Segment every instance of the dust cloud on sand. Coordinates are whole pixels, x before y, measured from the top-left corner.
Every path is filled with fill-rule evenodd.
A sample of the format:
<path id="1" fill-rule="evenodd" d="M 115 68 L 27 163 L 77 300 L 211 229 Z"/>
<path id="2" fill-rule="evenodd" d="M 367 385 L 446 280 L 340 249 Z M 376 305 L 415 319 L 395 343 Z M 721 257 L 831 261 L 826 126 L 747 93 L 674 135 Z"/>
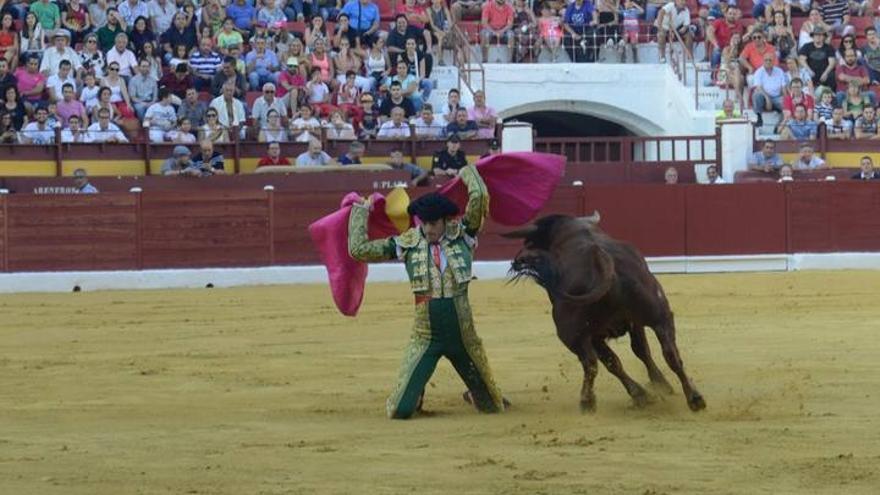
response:
<path id="1" fill-rule="evenodd" d="M 806 272 L 789 274 L 697 275 L 661 277 L 676 314 L 679 344 L 687 368 L 709 404 L 705 413 L 690 413 L 680 391 L 642 410 L 633 409 L 623 387 L 602 368 L 597 379 L 598 413 L 584 416 L 578 411 L 581 366 L 556 339 L 545 295 L 537 287 L 476 280 L 471 289 L 477 324 L 497 380 L 514 407 L 503 415 L 479 415 L 460 399 L 463 387 L 448 362 L 442 361 L 426 392 L 427 415 L 410 421 L 390 421 L 384 418 L 384 401 L 394 381 L 410 327 L 411 299 L 404 284 L 371 284 L 359 318 L 345 319 L 334 310 L 326 286 L 302 286 L 130 292 L 0 295 L 0 491 L 5 494 L 447 494 L 876 494 L 880 483 L 880 305 L 880 272 Z M 646 374 L 624 338 L 612 344 L 631 376 L 646 383 Z M 649 337 L 656 357 L 662 362 L 655 338 Z M 660 363 L 671 382 L 675 377 Z"/>

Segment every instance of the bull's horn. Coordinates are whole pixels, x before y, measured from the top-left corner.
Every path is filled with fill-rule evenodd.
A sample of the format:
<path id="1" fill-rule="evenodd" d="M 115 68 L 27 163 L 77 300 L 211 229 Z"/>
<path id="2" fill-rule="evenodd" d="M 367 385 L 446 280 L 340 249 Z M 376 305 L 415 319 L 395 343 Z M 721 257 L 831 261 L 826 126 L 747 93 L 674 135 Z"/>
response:
<path id="1" fill-rule="evenodd" d="M 577 220 L 586 226 L 591 226 L 596 225 L 601 221 L 601 216 L 598 210 L 594 210 L 593 214 L 589 216 L 579 217 L 578 216 Z"/>
<path id="2" fill-rule="evenodd" d="M 519 239 L 526 238 L 533 234 L 537 232 L 538 229 L 536 225 L 532 224 L 525 228 L 501 234 L 502 237 L 510 239 Z"/>

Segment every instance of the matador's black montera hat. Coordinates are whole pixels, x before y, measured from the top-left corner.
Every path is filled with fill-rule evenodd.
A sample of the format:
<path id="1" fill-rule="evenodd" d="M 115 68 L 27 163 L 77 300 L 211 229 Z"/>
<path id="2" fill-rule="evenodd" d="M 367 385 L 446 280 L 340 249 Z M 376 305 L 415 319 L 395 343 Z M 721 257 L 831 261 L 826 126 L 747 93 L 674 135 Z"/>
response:
<path id="1" fill-rule="evenodd" d="M 408 205 L 407 211 L 409 214 L 417 217 L 424 222 L 432 222 L 437 220 L 455 216 L 459 214 L 459 210 L 458 206 L 446 197 L 438 193 L 430 193 L 420 197 Z"/>

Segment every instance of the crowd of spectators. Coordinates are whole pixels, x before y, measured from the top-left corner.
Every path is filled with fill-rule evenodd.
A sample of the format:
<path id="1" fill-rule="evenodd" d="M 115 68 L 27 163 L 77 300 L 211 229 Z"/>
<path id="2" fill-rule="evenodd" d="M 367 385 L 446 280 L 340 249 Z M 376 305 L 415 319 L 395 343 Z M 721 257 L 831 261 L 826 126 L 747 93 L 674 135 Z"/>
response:
<path id="1" fill-rule="evenodd" d="M 463 139 L 494 137 L 497 115 L 481 93 L 475 94 L 473 107 L 462 107 L 457 89 L 449 91 L 447 104 L 437 109 L 427 102 L 434 87 L 431 73 L 456 18 L 443 0 L 401 0 L 392 3 L 392 18 L 382 22 L 378 6 L 371 0 L 119 0 L 36 0 L 32 2 L 10 0 L 0 7 L 0 142 L 29 144 L 119 142 L 147 139 L 152 142 L 189 145 L 201 142 L 225 143 L 237 138 L 265 142 L 310 142 L 313 138 L 345 140 L 442 139 L 454 134 Z M 506 13 L 508 3 L 495 0 L 481 4 L 484 12 Z"/>

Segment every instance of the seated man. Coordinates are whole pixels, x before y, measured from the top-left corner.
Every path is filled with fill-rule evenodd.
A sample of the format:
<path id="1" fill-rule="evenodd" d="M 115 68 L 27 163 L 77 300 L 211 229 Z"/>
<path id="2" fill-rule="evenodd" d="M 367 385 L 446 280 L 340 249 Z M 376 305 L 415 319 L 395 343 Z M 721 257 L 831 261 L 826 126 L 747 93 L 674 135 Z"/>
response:
<path id="1" fill-rule="evenodd" d="M 860 90 L 863 98 L 867 98 L 873 106 L 876 104 L 875 100 L 876 98 L 874 93 L 868 89 L 870 82 L 870 77 L 868 69 L 863 65 L 858 62 L 858 58 L 856 52 L 852 49 L 847 49 L 844 53 L 844 61 L 836 66 L 835 70 L 835 74 L 837 85 L 836 101 L 838 105 L 842 105 L 847 96 L 846 88 L 851 84 L 857 84 Z"/>
<path id="2" fill-rule="evenodd" d="M 855 180 L 880 180 L 880 171 L 874 171 L 873 160 L 868 156 L 863 156 L 860 161 L 860 172 L 857 173 L 851 178 Z"/>
<path id="3" fill-rule="evenodd" d="M 794 140 L 815 140 L 817 135 L 817 122 L 807 119 L 807 112 L 806 108 L 803 104 L 799 104 L 795 107 L 794 118 L 788 121 L 781 133 L 783 139 Z"/>
<path id="4" fill-rule="evenodd" d="M 390 118 L 391 110 L 396 107 L 402 107 L 407 118 L 415 114 L 415 110 L 412 101 L 403 95 L 403 89 L 400 81 L 392 81 L 389 85 L 389 94 L 382 98 L 379 110 L 380 120 L 384 121 Z"/>
<path id="5" fill-rule="evenodd" d="M 856 139 L 870 139 L 875 140 L 880 138 L 880 134 L 878 134 L 878 120 L 875 108 L 871 106 L 866 106 L 861 116 L 857 118 L 853 126 Z"/>
<path id="6" fill-rule="evenodd" d="M 658 43 L 660 58 L 660 63 L 666 63 L 666 49 L 667 37 L 674 36 L 669 33 L 676 30 L 684 41 L 688 51 L 693 54 L 693 43 L 697 28 L 696 26 L 691 24 L 691 18 L 686 0 L 675 0 L 668 3 L 661 8 L 655 22 L 655 26 L 658 31 Z"/>
<path id="7" fill-rule="evenodd" d="M 671 166 L 665 170 L 664 175 L 664 183 L 667 185 L 675 185 L 679 183 L 679 175 L 677 169 Z"/>
<path id="8" fill-rule="evenodd" d="M 710 165 L 707 169 L 707 174 L 708 184 L 712 185 L 721 184 L 726 184 L 726 181 L 718 173 L 716 165 Z"/>
<path id="9" fill-rule="evenodd" d="M 76 190 L 76 194 L 96 194 L 99 192 L 97 188 L 90 184 L 86 170 L 82 168 L 79 168 L 74 171 L 73 178 Z"/>
<path id="10" fill-rule="evenodd" d="M 462 139 L 471 139 L 476 137 L 479 129 L 475 121 L 469 119 L 467 110 L 462 108 L 457 111 L 455 121 L 447 125 L 445 132 L 447 136 L 451 136 L 455 135 Z"/>
<path id="11" fill-rule="evenodd" d="M 381 125 L 376 138 L 383 139 L 408 139 L 411 135 L 411 131 L 409 125 L 405 120 L 404 110 L 400 107 L 394 107 L 391 112 L 391 119 L 385 122 Z"/>
<path id="12" fill-rule="evenodd" d="M 349 144 L 349 148 L 348 152 L 339 157 L 337 161 L 341 165 L 352 165 L 350 164 L 358 165 L 362 164 L 362 158 L 364 154 L 365 148 L 364 144 L 358 141 L 354 141 Z"/>
<path id="13" fill-rule="evenodd" d="M 716 123 L 732 119 L 738 119 L 742 117 L 741 113 L 735 108 L 735 103 L 732 99 L 728 98 L 723 101 L 722 109 L 717 112 L 715 117 Z"/>
<path id="14" fill-rule="evenodd" d="M 203 175 L 224 175 L 225 171 L 224 158 L 223 154 L 213 149 L 213 142 L 206 139 L 200 142 L 200 152 L 192 158 L 193 165 L 201 170 Z"/>
<path id="15" fill-rule="evenodd" d="M 754 88 L 753 97 L 753 108 L 757 115 L 757 126 L 763 126 L 762 115 L 762 111 L 775 111 L 781 113 L 783 110 L 783 92 L 786 85 L 787 77 L 785 73 L 782 69 L 775 65 L 776 59 L 775 54 L 765 54 L 763 58 L 763 65 L 755 72 L 752 87 Z"/>
<path id="16" fill-rule="evenodd" d="M 814 151 L 812 145 L 808 143 L 803 143 L 800 147 L 800 152 L 798 158 L 792 165 L 794 169 L 801 170 L 809 170 L 826 168 L 825 161 L 818 157 L 814 156 Z"/>
<path id="17" fill-rule="evenodd" d="M 88 135 L 82 123 L 83 122 L 82 118 L 76 115 L 72 115 L 68 120 L 68 128 L 61 130 L 61 143 L 88 143 Z"/>
<path id="18" fill-rule="evenodd" d="M 312 139 L 309 143 L 308 150 L 298 156 L 295 162 L 295 166 L 323 166 L 333 164 L 332 158 L 322 150 L 322 143 L 316 139 Z"/>
<path id="19" fill-rule="evenodd" d="M 513 50 L 514 34 L 512 31 L 514 20 L 516 14 L 512 5 L 504 0 L 486 0 L 482 7 L 480 30 L 481 43 L 482 63 L 489 63 L 489 45 L 493 40 L 499 43 L 505 43 L 508 48 L 508 55 L 512 54 Z M 502 60 L 503 64 L 510 60 Z"/>
<path id="20" fill-rule="evenodd" d="M 35 113 L 36 118 L 35 122 L 31 122 L 24 126 L 20 133 L 20 142 L 23 144 L 48 145 L 55 143 L 55 131 L 53 127 L 48 124 L 48 110 L 45 108 L 38 108 Z"/>
<path id="21" fill-rule="evenodd" d="M 825 121 L 826 131 L 827 138 L 832 139 L 844 140 L 851 139 L 853 135 L 853 122 L 848 119 L 844 119 L 844 112 L 842 107 L 835 106 L 832 111 L 832 119 Z"/>
<path id="22" fill-rule="evenodd" d="M 780 133 L 789 120 L 793 117 L 796 105 L 800 104 L 804 105 L 806 112 L 806 120 L 814 120 L 815 100 L 813 96 L 803 91 L 803 81 L 799 78 L 793 78 L 789 83 L 788 93 L 783 99 L 783 119 L 779 125 Z"/>
<path id="23" fill-rule="evenodd" d="M 127 138 L 117 125 L 111 122 L 110 109 L 103 108 L 98 111 L 98 122 L 93 123 L 87 128 L 88 134 L 88 142 L 97 143 L 125 143 L 129 142 Z"/>
<path id="24" fill-rule="evenodd" d="M 181 176 L 200 177 L 201 173 L 198 168 L 194 167 L 191 158 L 190 150 L 185 146 L 179 145 L 174 147 L 172 157 L 166 159 L 161 168 L 162 175 L 167 176 Z"/>
<path id="25" fill-rule="evenodd" d="M 434 153 L 432 164 L 432 175 L 437 176 L 446 175 L 453 176 L 457 175 L 459 170 L 468 165 L 465 153 L 460 148 L 460 139 L 457 134 L 452 134 L 447 138 L 446 145 L 446 149 Z"/>
<path id="26" fill-rule="evenodd" d="M 761 150 L 754 152 L 748 161 L 749 170 L 767 173 L 776 172 L 783 164 L 783 158 L 775 151 L 776 145 L 775 141 L 768 140 L 763 142 Z"/>
<path id="27" fill-rule="evenodd" d="M 175 110 L 171 103 L 171 94 L 168 89 L 164 87 L 158 90 L 158 101 L 149 106 L 146 111 L 144 117 L 144 126 L 149 125 L 149 138 L 152 143 L 160 143 L 164 142 L 166 133 L 174 129 L 177 122 L 177 115 Z"/>
<path id="28" fill-rule="evenodd" d="M 398 149 L 393 149 L 390 153 L 390 159 L 388 164 L 395 170 L 402 170 L 410 174 L 410 181 L 409 185 L 413 187 L 427 185 L 427 180 L 429 176 L 429 172 L 414 164 L 405 162 L 402 150 Z"/>
<path id="29" fill-rule="evenodd" d="M 426 103 L 423 106 L 419 117 L 410 121 L 415 129 L 416 136 L 420 138 L 434 139 L 441 138 L 445 131 L 446 123 L 434 117 L 432 104 Z"/>
<path id="30" fill-rule="evenodd" d="M 281 148 L 279 142 L 270 142 L 267 148 L 267 156 L 261 158 L 257 165 L 257 168 L 264 166 L 290 166 L 291 164 L 289 160 L 285 157 L 281 156 Z"/>

